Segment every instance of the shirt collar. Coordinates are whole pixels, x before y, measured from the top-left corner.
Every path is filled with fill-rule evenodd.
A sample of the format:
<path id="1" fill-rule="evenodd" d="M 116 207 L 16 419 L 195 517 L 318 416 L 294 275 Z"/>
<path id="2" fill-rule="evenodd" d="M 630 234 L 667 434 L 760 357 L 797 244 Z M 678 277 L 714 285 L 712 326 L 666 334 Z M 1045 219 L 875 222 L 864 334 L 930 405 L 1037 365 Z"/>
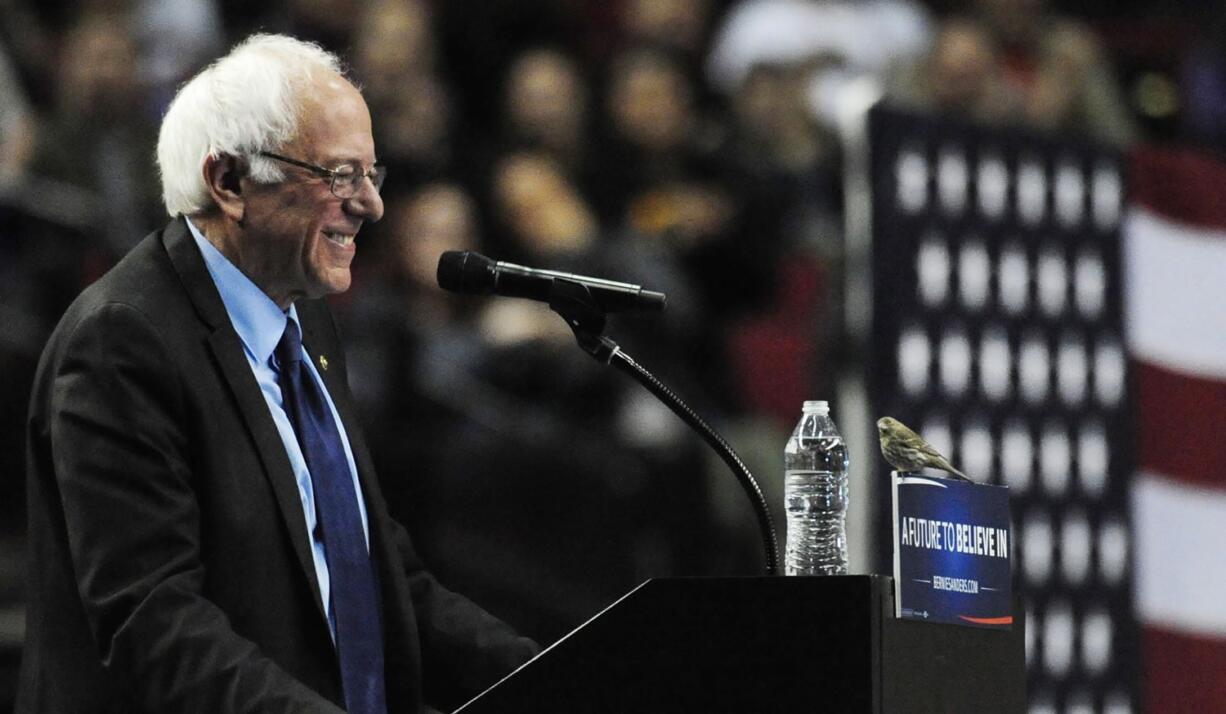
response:
<path id="1" fill-rule="evenodd" d="M 189 229 L 201 252 L 208 270 L 216 285 L 231 321 L 246 349 L 258 364 L 267 363 L 284 333 L 287 318 L 298 322 L 295 306 L 291 305 L 288 311 L 282 311 L 274 302 L 211 243 L 191 220 L 185 217 Z"/>

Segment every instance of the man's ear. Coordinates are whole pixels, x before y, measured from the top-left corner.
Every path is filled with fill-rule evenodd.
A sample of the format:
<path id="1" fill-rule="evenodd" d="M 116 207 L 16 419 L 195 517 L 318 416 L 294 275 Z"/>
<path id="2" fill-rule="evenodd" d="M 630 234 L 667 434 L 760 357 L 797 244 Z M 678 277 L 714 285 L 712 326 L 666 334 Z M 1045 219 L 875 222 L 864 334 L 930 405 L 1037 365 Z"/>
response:
<path id="1" fill-rule="evenodd" d="M 247 169 L 246 162 L 239 158 L 226 154 L 206 157 L 202 171 L 207 185 L 214 202 L 225 216 L 240 224 L 245 215 L 245 201 L 242 195 L 241 178 L 246 175 Z"/>

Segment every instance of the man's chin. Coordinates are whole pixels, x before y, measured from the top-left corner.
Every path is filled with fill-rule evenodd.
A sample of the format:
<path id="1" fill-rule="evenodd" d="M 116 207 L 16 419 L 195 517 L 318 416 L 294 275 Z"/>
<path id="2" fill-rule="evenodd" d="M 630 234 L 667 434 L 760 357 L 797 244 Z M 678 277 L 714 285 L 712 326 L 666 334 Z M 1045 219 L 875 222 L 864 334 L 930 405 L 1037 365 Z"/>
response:
<path id="1" fill-rule="evenodd" d="M 350 288 L 352 281 L 351 272 L 347 269 L 343 271 L 336 271 L 328 276 L 323 285 L 322 295 L 328 295 L 339 294 L 345 292 Z"/>
<path id="2" fill-rule="evenodd" d="M 351 272 L 346 271 L 332 271 L 325 275 L 317 277 L 301 295 L 304 299 L 316 299 L 345 292 L 351 287 Z"/>

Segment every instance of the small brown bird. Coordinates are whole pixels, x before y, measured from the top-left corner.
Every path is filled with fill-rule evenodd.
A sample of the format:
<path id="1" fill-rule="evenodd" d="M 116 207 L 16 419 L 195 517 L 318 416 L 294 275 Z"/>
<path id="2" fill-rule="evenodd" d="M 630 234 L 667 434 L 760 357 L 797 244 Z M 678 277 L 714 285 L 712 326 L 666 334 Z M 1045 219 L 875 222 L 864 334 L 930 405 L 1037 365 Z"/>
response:
<path id="1" fill-rule="evenodd" d="M 918 434 L 894 418 L 886 416 L 879 419 L 877 423 L 881 451 L 886 461 L 897 470 L 901 472 L 915 472 L 925 467 L 946 471 L 963 480 L 970 481 L 965 475 L 953 467 L 946 459 Z"/>

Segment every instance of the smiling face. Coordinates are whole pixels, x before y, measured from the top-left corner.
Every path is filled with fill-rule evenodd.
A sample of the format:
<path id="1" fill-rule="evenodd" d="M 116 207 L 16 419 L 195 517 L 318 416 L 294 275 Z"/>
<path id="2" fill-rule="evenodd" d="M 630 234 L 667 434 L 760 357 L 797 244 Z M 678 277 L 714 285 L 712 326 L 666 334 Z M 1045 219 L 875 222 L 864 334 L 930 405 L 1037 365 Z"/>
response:
<path id="1" fill-rule="evenodd" d="M 329 180 L 299 167 L 281 164 L 286 179 L 272 184 L 258 184 L 244 177 L 241 184 L 244 201 L 241 237 L 230 247 L 236 254 L 228 257 L 283 309 L 301 297 L 313 298 L 345 291 L 351 283 L 350 266 L 356 250 L 355 237 L 364 221 L 378 221 L 383 212 L 383 202 L 369 180 L 362 179 L 354 196 L 342 200 L 331 193 Z M 353 163 L 366 171 L 376 162 L 369 110 L 358 91 L 344 78 L 331 74 L 316 80 L 303 107 L 298 136 L 275 153 L 327 168 Z"/>

